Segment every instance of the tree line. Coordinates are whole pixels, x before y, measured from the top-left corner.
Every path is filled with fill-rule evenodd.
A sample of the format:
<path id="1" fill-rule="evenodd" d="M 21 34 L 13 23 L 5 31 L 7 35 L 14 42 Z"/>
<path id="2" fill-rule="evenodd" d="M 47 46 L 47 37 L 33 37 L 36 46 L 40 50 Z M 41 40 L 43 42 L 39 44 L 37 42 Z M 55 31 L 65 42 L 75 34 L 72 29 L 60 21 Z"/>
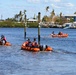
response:
<path id="1" fill-rule="evenodd" d="M 14 17 L 13 18 L 7 18 L 6 20 L 2 20 L 2 21 L 0 21 L 0 27 L 4 26 L 4 27 L 14 27 L 17 26 L 17 27 L 24 27 L 24 22 L 27 21 L 28 19 L 26 19 L 26 10 L 25 10 L 23 12 L 22 11 L 19 11 L 20 12 L 14 15 Z M 52 23 L 53 22 L 54 24 L 59 24 L 62 25 L 63 23 L 66 23 L 66 22 L 73 22 L 74 20 L 73 18 L 70 18 L 70 20 L 69 21 L 66 18 L 62 16 L 62 12 L 61 11 L 59 15 L 57 15 L 55 14 L 55 10 L 54 9 L 52 11 L 49 11 L 49 9 L 50 7 L 48 6 L 45 9 L 46 10 L 46 14 L 42 18 L 41 21 L 47 23 L 47 22 Z M 38 23 L 35 24 L 35 23 L 29 24 L 29 26 L 31 25 L 31 26 L 33 26 L 33 24 L 36 25 L 36 26 L 33 27 L 37 27 Z M 36 15 L 36 17 L 35 16 L 33 16 L 33 19 L 38 19 L 38 15 Z M 49 16 L 47 14 L 48 11 L 50 14 Z M 76 14 L 76 12 L 74 14 Z M 36 24 L 37 24 L 37 25 Z"/>

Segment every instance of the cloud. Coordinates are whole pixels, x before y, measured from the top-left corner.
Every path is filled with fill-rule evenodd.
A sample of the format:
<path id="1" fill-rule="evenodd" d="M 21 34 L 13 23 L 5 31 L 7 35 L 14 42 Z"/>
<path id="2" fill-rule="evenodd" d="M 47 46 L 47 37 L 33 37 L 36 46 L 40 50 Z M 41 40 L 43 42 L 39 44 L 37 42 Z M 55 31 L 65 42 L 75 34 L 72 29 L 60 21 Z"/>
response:
<path id="1" fill-rule="evenodd" d="M 49 0 L 52 2 L 61 2 L 61 0 Z"/>
<path id="2" fill-rule="evenodd" d="M 62 0 L 52 0 L 55 2 L 60 2 Z"/>
<path id="3" fill-rule="evenodd" d="M 44 0 L 44 2 L 49 2 L 49 0 Z"/>
<path id="4" fill-rule="evenodd" d="M 66 8 L 64 9 L 69 8 L 70 9 L 75 7 L 75 5 L 71 3 L 67 3 L 62 2 L 58 3 L 53 3 L 50 5 L 54 8 L 63 8 L 61 9 Z"/>
<path id="5" fill-rule="evenodd" d="M 27 0 L 27 2 L 34 3 L 39 3 L 41 1 L 39 0 Z"/>
<path id="6" fill-rule="evenodd" d="M 61 2 L 61 0 L 27 0 L 27 2 L 34 3 L 42 3 L 40 2 L 44 3 L 45 1 L 45 3 L 52 2 Z"/>
<path id="7" fill-rule="evenodd" d="M 54 8 L 62 8 L 54 4 L 52 4 L 50 5 Z"/>
<path id="8" fill-rule="evenodd" d="M 75 5 L 71 3 L 67 3 L 67 5 L 65 6 L 72 7 Z"/>

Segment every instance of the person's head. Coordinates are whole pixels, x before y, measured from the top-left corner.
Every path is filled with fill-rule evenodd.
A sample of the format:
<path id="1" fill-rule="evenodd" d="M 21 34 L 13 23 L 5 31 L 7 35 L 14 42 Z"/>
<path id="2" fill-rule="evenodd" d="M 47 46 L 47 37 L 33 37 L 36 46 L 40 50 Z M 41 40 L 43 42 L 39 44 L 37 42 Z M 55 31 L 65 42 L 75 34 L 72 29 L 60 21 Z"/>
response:
<path id="1" fill-rule="evenodd" d="M 36 38 L 34 38 L 34 41 L 36 41 Z"/>
<path id="2" fill-rule="evenodd" d="M 46 44 L 46 49 L 48 47 Z"/>
<path id="3" fill-rule="evenodd" d="M 4 38 L 4 35 L 1 35 L 1 38 Z"/>
<path id="4" fill-rule="evenodd" d="M 30 41 L 30 39 L 28 37 L 28 41 Z"/>

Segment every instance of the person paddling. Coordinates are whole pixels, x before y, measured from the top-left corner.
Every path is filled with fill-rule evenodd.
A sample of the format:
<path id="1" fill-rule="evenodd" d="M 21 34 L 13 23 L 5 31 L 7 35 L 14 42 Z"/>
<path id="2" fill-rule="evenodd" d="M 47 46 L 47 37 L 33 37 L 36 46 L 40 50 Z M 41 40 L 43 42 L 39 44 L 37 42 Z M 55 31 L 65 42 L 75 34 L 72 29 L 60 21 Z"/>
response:
<path id="1" fill-rule="evenodd" d="M 30 41 L 29 37 L 28 40 L 26 42 L 26 46 L 30 46 L 31 41 Z"/>
<path id="2" fill-rule="evenodd" d="M 32 43 L 32 47 L 38 47 L 38 42 L 37 44 L 36 39 L 35 37 Z"/>
<path id="3" fill-rule="evenodd" d="M 53 30 L 52 35 L 54 35 L 55 34 Z"/>
<path id="4" fill-rule="evenodd" d="M 5 36 L 3 35 L 1 35 L 1 39 L 0 40 L 2 43 L 3 44 L 5 44 L 7 42 Z"/>
<path id="5" fill-rule="evenodd" d="M 59 31 L 58 35 L 62 35 L 64 33 L 60 32 Z"/>

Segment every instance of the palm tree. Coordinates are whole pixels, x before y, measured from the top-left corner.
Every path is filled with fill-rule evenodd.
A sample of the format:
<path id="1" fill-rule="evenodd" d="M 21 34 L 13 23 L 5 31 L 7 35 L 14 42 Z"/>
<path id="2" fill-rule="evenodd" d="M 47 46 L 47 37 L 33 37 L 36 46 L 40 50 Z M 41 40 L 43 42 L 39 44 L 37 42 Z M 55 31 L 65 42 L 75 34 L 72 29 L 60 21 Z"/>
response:
<path id="1" fill-rule="evenodd" d="M 26 10 L 24 10 L 24 15 L 26 12 Z"/>
<path id="2" fill-rule="evenodd" d="M 51 13 L 51 17 L 52 19 L 54 15 L 55 16 L 54 8 Z"/>
<path id="3" fill-rule="evenodd" d="M 60 12 L 60 24 L 62 24 L 62 12 Z"/>
<path id="4" fill-rule="evenodd" d="M 18 21 L 18 15 L 17 13 L 14 17 L 15 20 Z"/>
<path id="5" fill-rule="evenodd" d="M 49 10 L 49 6 L 46 7 L 46 12 L 50 11 Z"/>
<path id="6" fill-rule="evenodd" d="M 26 10 L 24 10 L 24 15 L 23 13 L 24 17 L 24 21 L 26 21 Z"/>
<path id="7" fill-rule="evenodd" d="M 46 13 L 49 12 L 49 6 L 46 7 Z M 47 15 L 47 14 L 46 15 Z"/>
<path id="8" fill-rule="evenodd" d="M 62 16 L 62 12 L 60 12 L 60 19 Z"/>
<path id="9" fill-rule="evenodd" d="M 22 20 L 22 15 L 23 17 L 22 12 L 21 10 L 19 13 L 19 20 L 21 23 Z"/>
<path id="10" fill-rule="evenodd" d="M 47 6 L 46 9 L 46 14 L 49 10 L 49 6 Z M 45 17 L 45 21 L 47 22 L 48 17 Z M 48 14 L 44 15 L 47 16 L 47 15 Z"/>

